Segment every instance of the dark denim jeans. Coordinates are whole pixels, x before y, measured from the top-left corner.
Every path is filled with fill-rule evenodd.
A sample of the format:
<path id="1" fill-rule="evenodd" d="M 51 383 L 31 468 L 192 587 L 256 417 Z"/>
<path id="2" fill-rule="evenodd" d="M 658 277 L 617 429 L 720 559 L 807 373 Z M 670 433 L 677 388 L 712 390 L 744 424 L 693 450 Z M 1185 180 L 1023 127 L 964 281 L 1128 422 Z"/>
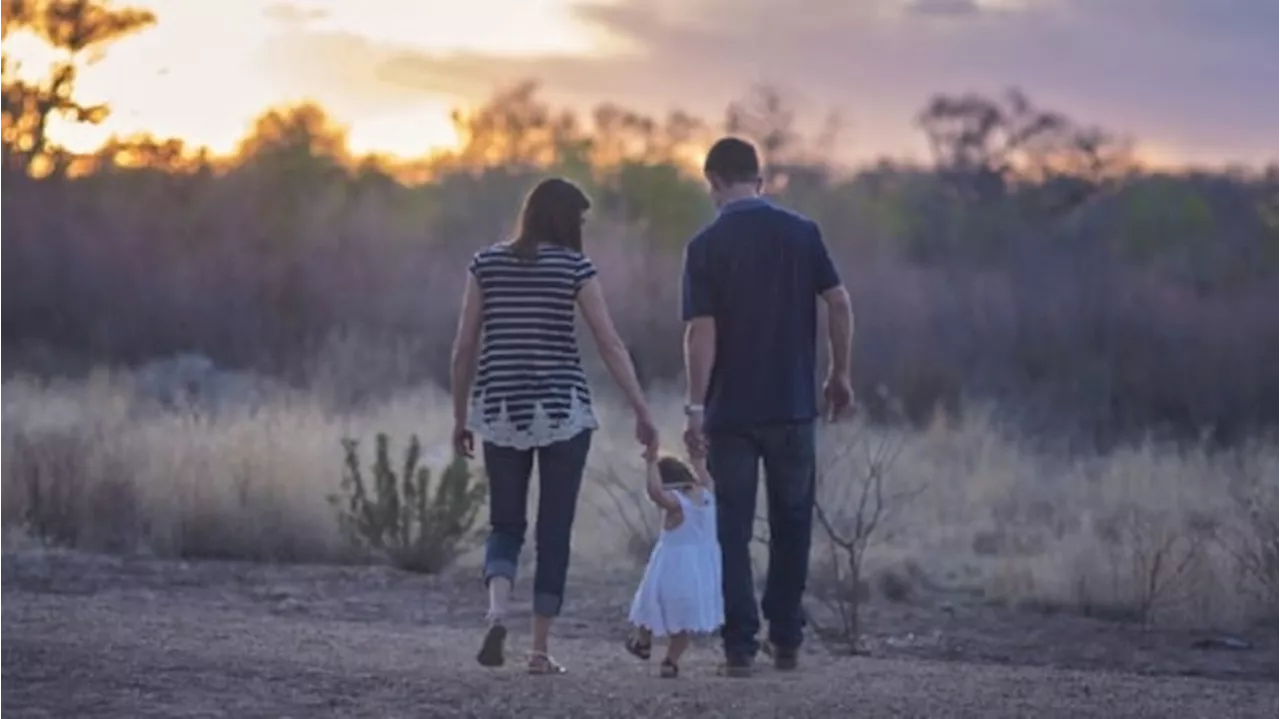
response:
<path id="1" fill-rule="evenodd" d="M 570 439 L 535 449 L 524 450 L 483 443 L 483 453 L 490 494 L 490 533 L 485 546 L 484 577 L 486 585 L 492 577 L 505 577 L 514 582 L 527 527 L 527 504 L 529 485 L 536 454 L 539 473 L 539 503 L 535 530 L 536 554 L 533 609 L 538 616 L 558 616 L 562 606 L 569 561 L 572 526 L 591 439 L 591 430 L 586 430 Z"/>
<path id="2" fill-rule="evenodd" d="M 797 650 L 802 643 L 804 621 L 801 603 L 807 580 L 815 498 L 815 425 L 810 423 L 767 426 L 738 431 L 708 433 L 709 448 L 708 467 L 715 481 L 718 507 L 718 534 L 723 560 L 723 591 L 725 603 L 725 622 L 722 633 L 725 656 L 732 661 L 751 661 L 759 649 L 760 616 L 757 610 L 750 552 L 755 517 L 759 469 L 763 461 L 770 536 L 770 548 L 765 590 L 760 607 L 769 625 L 768 641 L 782 650 Z"/>

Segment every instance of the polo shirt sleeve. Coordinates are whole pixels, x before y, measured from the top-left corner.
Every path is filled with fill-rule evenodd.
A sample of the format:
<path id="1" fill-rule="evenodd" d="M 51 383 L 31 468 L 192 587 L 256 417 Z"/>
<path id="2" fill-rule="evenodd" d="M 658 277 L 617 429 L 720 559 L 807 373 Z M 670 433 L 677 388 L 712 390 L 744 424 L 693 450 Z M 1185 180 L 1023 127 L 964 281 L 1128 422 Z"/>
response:
<path id="1" fill-rule="evenodd" d="M 682 320 L 687 322 L 697 317 L 712 316 L 714 312 L 714 307 L 709 264 L 704 243 L 696 238 L 686 246 L 682 278 L 682 297 L 681 310 Z"/>
<path id="2" fill-rule="evenodd" d="M 819 226 L 815 223 L 811 224 L 811 248 L 813 264 L 813 275 L 815 282 L 815 294 L 822 294 L 840 285 L 841 281 L 839 275 L 829 254 Z"/>

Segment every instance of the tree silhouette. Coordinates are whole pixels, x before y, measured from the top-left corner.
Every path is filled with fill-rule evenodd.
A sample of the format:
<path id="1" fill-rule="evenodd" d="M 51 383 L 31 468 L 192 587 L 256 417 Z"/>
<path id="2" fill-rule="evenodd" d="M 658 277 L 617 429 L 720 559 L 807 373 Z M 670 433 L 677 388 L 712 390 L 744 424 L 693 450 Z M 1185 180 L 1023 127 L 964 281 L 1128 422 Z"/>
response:
<path id="1" fill-rule="evenodd" d="M 1036 108 L 1020 90 L 1012 89 L 995 99 L 972 93 L 934 96 L 919 115 L 916 121 L 927 136 L 938 170 L 965 199 L 985 201 L 1003 197 L 1012 184 L 1047 181 L 1056 178 L 1073 178 L 1093 186 L 1112 175 L 1128 159 L 1125 145 L 1111 135 L 1097 128 L 1079 126 L 1063 114 Z M 1071 206 L 1086 198 L 1079 196 Z"/>
<path id="2" fill-rule="evenodd" d="M 785 185 L 785 175 L 781 169 L 790 161 L 799 141 L 799 135 L 794 127 L 795 113 L 787 101 L 781 89 L 770 85 L 761 84 L 752 87 L 744 97 L 731 103 L 726 111 L 724 124 L 726 133 L 745 136 L 755 142 L 759 150 L 764 168 L 766 186 L 776 190 Z"/>
<path id="3" fill-rule="evenodd" d="M 251 132 L 239 143 L 237 154 L 250 164 L 265 162 L 280 162 L 312 166 L 318 163 L 331 166 L 350 159 L 347 147 L 347 130 L 330 117 L 324 108 L 314 103 L 304 103 L 296 105 L 269 109 L 255 120 Z"/>
<path id="4" fill-rule="evenodd" d="M 586 162 L 588 146 L 574 113 L 567 111 L 556 111 L 537 96 L 538 82 L 526 80 L 498 92 L 490 101 L 470 112 L 454 111 L 452 119 L 461 141 L 461 148 L 453 158 L 456 163 L 478 168 L 499 166 L 518 167 L 547 167 L 564 160 Z"/>
<path id="5" fill-rule="evenodd" d="M 147 133 L 136 133 L 124 137 L 112 136 L 91 156 L 77 158 L 70 166 L 71 173 L 77 176 L 99 171 L 152 169 L 176 175 L 200 170 L 210 165 L 209 150 L 203 147 L 195 148 L 189 146 L 179 138 L 159 138 Z"/>
<path id="6" fill-rule="evenodd" d="M 113 8 L 104 0 L 4 0 L 0 38 L 7 39 L 16 31 L 31 32 L 63 56 L 51 66 L 43 79 L 32 83 L 18 77 L 19 63 L 4 53 L 0 67 L 0 90 L 2 117 L 3 168 L 7 171 L 38 174 L 61 173 L 69 161 L 63 149 L 51 143 L 46 133 L 50 117 L 58 116 L 80 123 L 100 124 L 110 112 L 106 105 L 84 105 L 74 98 L 78 70 L 82 62 L 94 62 L 112 42 L 152 25 L 156 19 L 150 11 L 132 8 Z"/>

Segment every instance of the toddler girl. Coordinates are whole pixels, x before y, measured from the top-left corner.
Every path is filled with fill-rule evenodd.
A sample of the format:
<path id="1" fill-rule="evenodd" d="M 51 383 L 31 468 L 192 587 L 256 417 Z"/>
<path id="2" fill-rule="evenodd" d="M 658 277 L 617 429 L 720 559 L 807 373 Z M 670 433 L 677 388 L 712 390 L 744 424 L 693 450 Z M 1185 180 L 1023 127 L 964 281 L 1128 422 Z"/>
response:
<path id="1" fill-rule="evenodd" d="M 667 652 L 660 669 L 660 677 L 671 678 L 678 676 L 678 663 L 693 634 L 713 633 L 723 624 L 724 608 L 721 584 L 722 562 L 716 531 L 716 512 L 712 480 L 701 460 L 691 466 L 672 456 L 653 457 L 647 461 L 647 494 L 663 512 L 663 527 L 632 604 L 629 618 L 634 628 L 626 643 L 627 651 L 643 660 L 650 658 L 653 636 L 668 637 Z"/>

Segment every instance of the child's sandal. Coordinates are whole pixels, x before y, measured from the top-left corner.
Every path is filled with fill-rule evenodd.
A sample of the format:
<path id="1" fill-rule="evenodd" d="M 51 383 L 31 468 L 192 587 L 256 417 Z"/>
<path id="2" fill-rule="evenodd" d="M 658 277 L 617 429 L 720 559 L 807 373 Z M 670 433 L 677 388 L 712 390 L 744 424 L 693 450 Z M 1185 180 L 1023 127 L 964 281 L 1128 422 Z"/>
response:
<path id="1" fill-rule="evenodd" d="M 641 640 L 640 636 L 636 633 L 633 633 L 627 637 L 625 644 L 626 650 L 632 655 L 642 660 L 647 661 L 651 658 L 651 651 L 652 647 L 651 642 Z"/>
<path id="2" fill-rule="evenodd" d="M 661 662 L 659 677 L 666 679 L 673 679 L 678 677 L 679 673 L 678 665 L 669 659 L 664 659 L 662 663 Z"/>

